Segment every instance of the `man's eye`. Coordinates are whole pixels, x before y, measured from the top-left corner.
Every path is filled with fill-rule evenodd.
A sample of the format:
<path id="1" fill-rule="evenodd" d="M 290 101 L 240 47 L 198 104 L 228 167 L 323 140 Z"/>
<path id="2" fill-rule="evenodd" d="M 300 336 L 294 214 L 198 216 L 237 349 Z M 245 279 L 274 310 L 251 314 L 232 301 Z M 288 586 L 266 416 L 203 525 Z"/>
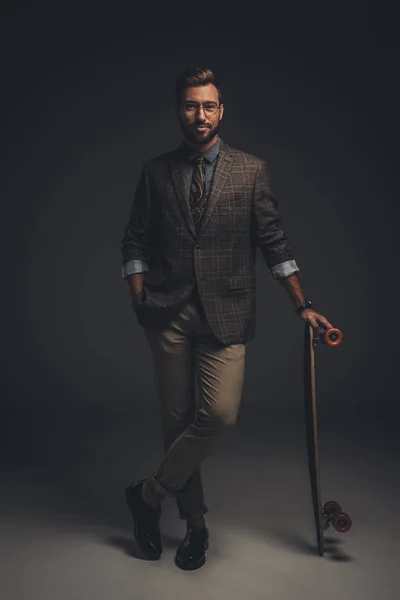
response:
<path id="1" fill-rule="evenodd" d="M 186 103 L 185 106 L 186 109 L 189 110 L 195 110 L 197 106 L 195 103 Z"/>
<path id="2" fill-rule="evenodd" d="M 212 103 L 210 104 L 206 103 L 205 105 L 204 103 L 204 109 L 207 110 L 214 110 L 216 107 L 216 105 Z"/>

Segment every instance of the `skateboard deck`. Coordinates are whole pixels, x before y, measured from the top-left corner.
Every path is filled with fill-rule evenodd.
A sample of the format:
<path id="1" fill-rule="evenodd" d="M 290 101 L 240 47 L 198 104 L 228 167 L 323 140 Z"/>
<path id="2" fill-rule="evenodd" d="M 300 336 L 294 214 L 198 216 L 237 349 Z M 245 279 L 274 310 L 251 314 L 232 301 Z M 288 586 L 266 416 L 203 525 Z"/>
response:
<path id="1" fill-rule="evenodd" d="M 315 368 L 315 355 L 314 351 L 317 343 L 322 343 L 332 347 L 338 346 L 343 341 L 343 335 L 341 331 L 335 328 L 326 330 L 322 328 L 316 331 L 306 322 L 305 327 L 304 350 L 304 404 L 308 463 L 317 543 L 320 556 L 324 555 L 324 532 L 332 525 L 338 532 L 345 532 L 349 530 L 352 523 L 349 515 L 343 513 L 340 505 L 335 501 L 329 501 L 322 505 L 321 494 L 319 459 L 317 410 Z"/>

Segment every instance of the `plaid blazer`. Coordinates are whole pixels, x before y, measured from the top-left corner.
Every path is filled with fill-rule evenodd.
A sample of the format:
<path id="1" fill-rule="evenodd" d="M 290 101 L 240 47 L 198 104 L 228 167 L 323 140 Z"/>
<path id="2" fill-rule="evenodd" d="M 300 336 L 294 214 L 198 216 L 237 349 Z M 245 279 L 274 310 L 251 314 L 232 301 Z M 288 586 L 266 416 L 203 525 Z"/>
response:
<path id="1" fill-rule="evenodd" d="M 207 320 L 216 338 L 224 345 L 243 343 L 253 338 L 255 334 L 256 285 L 255 266 L 256 248 L 260 248 L 269 269 L 293 258 L 292 250 L 281 224 L 276 201 L 271 192 L 267 164 L 262 159 L 231 147 L 222 140 L 209 196 L 198 235 L 193 221 L 188 200 L 189 194 L 182 169 L 183 159 L 179 148 L 145 162 L 139 179 L 122 241 L 122 261 L 141 260 L 148 263 L 149 269 L 144 278 L 142 298 L 135 307 L 138 323 L 144 327 L 149 327 L 161 317 L 170 314 L 172 310 L 185 302 L 196 284 Z"/>

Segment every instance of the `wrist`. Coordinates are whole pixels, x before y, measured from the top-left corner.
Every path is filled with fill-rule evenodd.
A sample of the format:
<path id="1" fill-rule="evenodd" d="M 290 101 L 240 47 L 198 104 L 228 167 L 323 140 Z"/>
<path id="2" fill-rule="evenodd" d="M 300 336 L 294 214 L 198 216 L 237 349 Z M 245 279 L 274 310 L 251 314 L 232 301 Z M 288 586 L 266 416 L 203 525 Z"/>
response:
<path id="1" fill-rule="evenodd" d="M 137 273 L 130 275 L 128 278 L 128 284 L 132 295 L 137 295 L 141 293 L 143 286 L 143 282 L 145 275 L 145 273 Z"/>
<path id="2" fill-rule="evenodd" d="M 296 311 L 299 315 L 305 310 L 312 308 L 312 304 L 311 301 L 307 300 L 306 302 L 301 305 L 296 307 Z"/>

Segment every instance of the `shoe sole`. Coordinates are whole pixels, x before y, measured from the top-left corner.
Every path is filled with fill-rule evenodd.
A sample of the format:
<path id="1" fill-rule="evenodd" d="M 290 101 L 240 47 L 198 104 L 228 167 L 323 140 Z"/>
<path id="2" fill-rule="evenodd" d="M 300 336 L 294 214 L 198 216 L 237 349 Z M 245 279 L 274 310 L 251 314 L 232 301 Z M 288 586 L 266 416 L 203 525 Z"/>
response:
<path id="1" fill-rule="evenodd" d="M 133 507 L 129 497 L 128 488 L 125 491 L 125 497 L 129 508 L 133 518 L 133 531 L 135 540 L 138 546 L 145 557 L 150 560 L 155 561 L 161 559 L 161 553 L 157 555 L 150 553 L 146 552 L 146 549 L 143 548 L 141 544 L 137 529 L 138 520 L 136 519 Z"/>
<path id="2" fill-rule="evenodd" d="M 180 569 L 185 570 L 195 570 L 200 568 L 204 565 L 206 561 L 206 557 L 204 556 L 201 561 L 200 561 L 196 563 L 189 563 L 181 562 L 176 556 L 175 559 L 175 563 Z"/>
<path id="3" fill-rule="evenodd" d="M 206 556 L 203 556 L 201 560 L 195 563 L 184 563 L 186 562 L 180 560 L 176 555 L 175 557 L 175 563 L 180 569 L 185 570 L 195 570 L 200 568 L 205 565 L 206 560 Z M 205 549 L 206 550 L 208 550 L 209 545 L 206 542 Z"/>

